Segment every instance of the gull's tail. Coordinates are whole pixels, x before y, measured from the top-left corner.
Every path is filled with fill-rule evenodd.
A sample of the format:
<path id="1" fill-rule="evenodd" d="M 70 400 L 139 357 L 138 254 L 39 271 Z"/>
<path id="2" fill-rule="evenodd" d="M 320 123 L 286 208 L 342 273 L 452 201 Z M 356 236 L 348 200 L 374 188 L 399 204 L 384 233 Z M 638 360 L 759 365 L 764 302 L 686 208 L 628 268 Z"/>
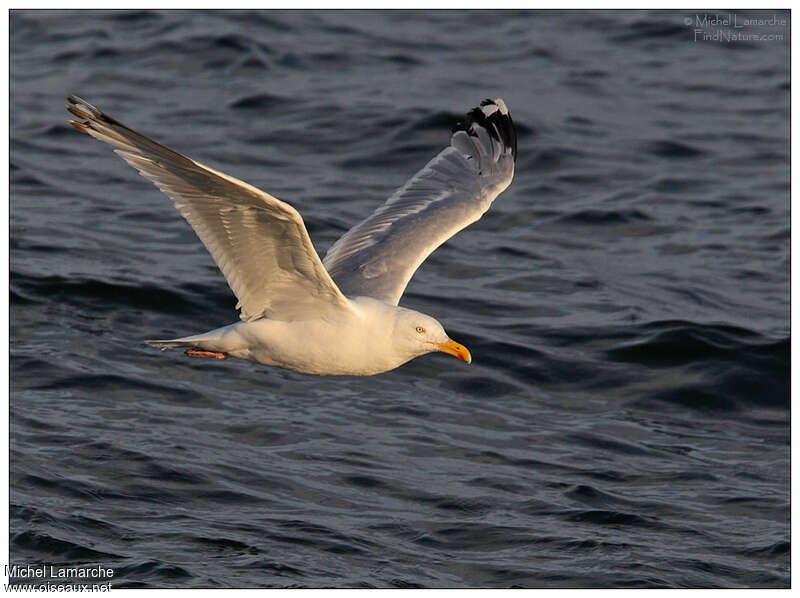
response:
<path id="1" fill-rule="evenodd" d="M 160 340 L 146 340 L 144 341 L 147 345 L 165 350 L 170 348 L 189 347 L 197 346 L 194 342 L 190 341 L 191 337 L 180 338 L 182 339 Z"/>
<path id="2" fill-rule="evenodd" d="M 220 328 L 204 333 L 180 338 L 172 339 L 144 340 L 144 342 L 151 346 L 160 348 L 164 350 L 172 348 L 187 347 L 197 347 L 209 350 L 230 350 L 227 346 L 233 339 L 230 333 L 236 324 Z"/>

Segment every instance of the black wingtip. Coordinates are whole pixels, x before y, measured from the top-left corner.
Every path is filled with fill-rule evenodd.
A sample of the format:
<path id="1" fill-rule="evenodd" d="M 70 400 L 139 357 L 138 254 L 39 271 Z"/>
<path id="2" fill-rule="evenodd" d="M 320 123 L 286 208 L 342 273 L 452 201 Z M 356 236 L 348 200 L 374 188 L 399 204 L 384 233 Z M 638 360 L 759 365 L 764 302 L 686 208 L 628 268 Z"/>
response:
<path id="1" fill-rule="evenodd" d="M 82 98 L 75 95 L 71 95 L 66 99 L 71 103 L 66 106 L 68 111 L 79 118 L 89 121 L 100 121 L 106 124 L 111 124 L 124 127 L 124 125 L 115 119 L 106 114 L 99 109 Z"/>
<path id="2" fill-rule="evenodd" d="M 81 106 L 92 109 L 94 111 L 98 110 L 88 102 L 82 98 L 76 95 L 70 95 L 66 98 L 70 104 L 76 106 Z"/>
<path id="3" fill-rule="evenodd" d="M 477 136 L 474 126 L 479 126 L 485 129 L 490 136 L 511 150 L 512 156 L 515 162 L 517 155 L 517 139 L 513 121 L 502 99 L 492 99 L 488 98 L 480 102 L 479 106 L 467 113 L 464 122 L 458 122 L 453 128 L 454 133 L 461 130 L 472 136 Z"/>

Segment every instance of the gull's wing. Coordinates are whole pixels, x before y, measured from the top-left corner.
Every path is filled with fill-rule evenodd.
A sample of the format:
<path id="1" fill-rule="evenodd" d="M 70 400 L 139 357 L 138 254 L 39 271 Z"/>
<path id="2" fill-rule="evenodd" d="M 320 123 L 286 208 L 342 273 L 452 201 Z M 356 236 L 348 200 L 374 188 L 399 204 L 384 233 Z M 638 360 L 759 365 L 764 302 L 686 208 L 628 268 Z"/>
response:
<path id="1" fill-rule="evenodd" d="M 69 121 L 79 130 L 116 147 L 115 152 L 170 197 L 209 251 L 238 299 L 242 319 L 254 319 L 264 316 L 284 320 L 318 317 L 329 306 L 349 307 L 349 301 L 344 297 L 323 266 L 313 246 L 300 215 L 293 207 L 248 184 L 198 163 L 159 144 L 121 124 L 82 99 L 71 95 L 67 109 L 84 122 Z"/>
<path id="2" fill-rule="evenodd" d="M 486 100 L 466 115 L 465 122 L 455 125 L 450 146 L 442 151 L 370 216 L 343 235 L 328 251 L 323 263 L 344 294 L 349 296 L 366 295 L 396 305 L 417 268 L 438 246 L 462 229 L 479 219 L 489 208 L 492 202 L 512 181 L 516 156 L 516 135 L 511 117 L 502 99 Z"/>

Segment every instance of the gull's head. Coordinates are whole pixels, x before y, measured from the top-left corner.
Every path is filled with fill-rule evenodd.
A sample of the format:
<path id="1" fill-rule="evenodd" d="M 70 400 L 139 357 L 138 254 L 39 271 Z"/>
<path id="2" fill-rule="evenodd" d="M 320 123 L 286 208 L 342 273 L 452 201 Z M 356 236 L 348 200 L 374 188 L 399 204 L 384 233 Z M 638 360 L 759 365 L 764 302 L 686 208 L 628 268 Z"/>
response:
<path id="1" fill-rule="evenodd" d="M 471 354 L 465 346 L 450 339 L 442 326 L 436 319 L 416 311 L 400 308 L 394 331 L 394 341 L 398 348 L 416 356 L 438 351 L 449 354 L 467 363 L 471 363 Z"/>

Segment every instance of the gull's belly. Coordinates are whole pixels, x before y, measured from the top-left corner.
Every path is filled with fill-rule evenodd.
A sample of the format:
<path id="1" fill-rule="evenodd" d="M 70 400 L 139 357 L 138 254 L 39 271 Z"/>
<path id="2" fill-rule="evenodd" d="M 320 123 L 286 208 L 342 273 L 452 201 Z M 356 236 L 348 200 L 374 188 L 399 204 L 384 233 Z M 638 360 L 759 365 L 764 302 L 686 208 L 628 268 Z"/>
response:
<path id="1" fill-rule="evenodd" d="M 230 351 L 231 356 L 256 361 L 266 365 L 283 367 L 303 373 L 322 375 L 372 375 L 396 368 L 409 359 L 402 359 L 392 352 L 385 339 L 368 330 L 357 320 L 345 323 L 316 320 L 285 322 L 266 319 L 239 323 L 234 330 L 243 341 L 241 348 Z"/>

